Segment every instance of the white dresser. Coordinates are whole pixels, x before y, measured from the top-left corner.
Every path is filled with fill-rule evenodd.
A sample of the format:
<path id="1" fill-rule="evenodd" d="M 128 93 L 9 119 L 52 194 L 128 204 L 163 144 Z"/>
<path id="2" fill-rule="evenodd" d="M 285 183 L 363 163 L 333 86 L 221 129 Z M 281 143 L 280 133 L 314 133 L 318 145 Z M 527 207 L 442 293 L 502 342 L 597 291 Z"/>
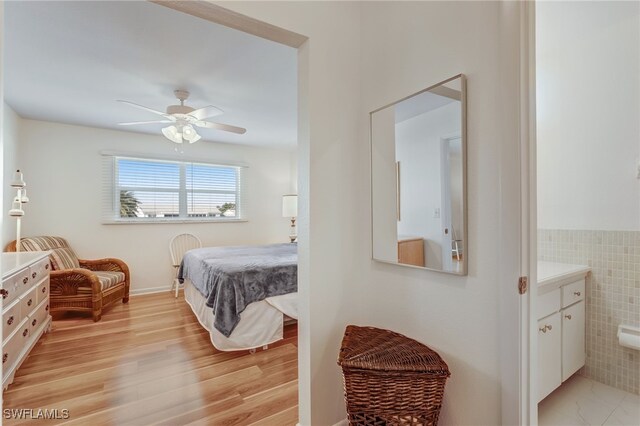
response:
<path id="1" fill-rule="evenodd" d="M 583 366 L 585 362 L 585 302 L 586 280 L 590 267 L 582 265 L 574 265 L 541 261 L 538 265 L 538 288 L 537 307 L 538 329 L 538 402 L 543 399 Z"/>
<path id="2" fill-rule="evenodd" d="M 48 252 L 22 252 L 20 253 L 2 253 L 1 263 L 2 271 L 2 347 L 3 357 L 2 378 L 3 390 L 12 383 L 15 373 L 44 332 L 50 330 L 51 318 L 49 311 L 49 279 L 50 265 Z"/>

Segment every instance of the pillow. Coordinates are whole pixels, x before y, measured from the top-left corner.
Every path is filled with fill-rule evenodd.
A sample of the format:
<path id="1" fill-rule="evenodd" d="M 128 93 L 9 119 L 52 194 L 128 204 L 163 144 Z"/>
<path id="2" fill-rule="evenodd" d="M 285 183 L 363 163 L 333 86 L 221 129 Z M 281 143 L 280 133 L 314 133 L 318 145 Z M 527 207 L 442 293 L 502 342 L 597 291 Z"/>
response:
<path id="1" fill-rule="evenodd" d="M 75 253 L 72 249 L 67 247 L 68 248 L 56 248 L 51 250 L 50 258 L 53 270 L 71 269 L 80 267 L 78 259 Z"/>

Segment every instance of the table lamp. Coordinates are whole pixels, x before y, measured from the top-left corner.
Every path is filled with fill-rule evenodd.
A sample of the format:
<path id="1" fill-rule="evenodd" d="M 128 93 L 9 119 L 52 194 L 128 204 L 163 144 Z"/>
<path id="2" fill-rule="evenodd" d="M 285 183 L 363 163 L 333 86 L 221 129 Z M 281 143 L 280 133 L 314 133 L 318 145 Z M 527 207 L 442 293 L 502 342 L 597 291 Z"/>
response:
<path id="1" fill-rule="evenodd" d="M 295 242 L 297 238 L 295 225 L 297 214 L 297 194 L 290 194 L 288 195 L 283 195 L 282 212 L 282 217 L 290 217 L 291 219 L 290 233 L 289 237 L 291 243 Z"/>

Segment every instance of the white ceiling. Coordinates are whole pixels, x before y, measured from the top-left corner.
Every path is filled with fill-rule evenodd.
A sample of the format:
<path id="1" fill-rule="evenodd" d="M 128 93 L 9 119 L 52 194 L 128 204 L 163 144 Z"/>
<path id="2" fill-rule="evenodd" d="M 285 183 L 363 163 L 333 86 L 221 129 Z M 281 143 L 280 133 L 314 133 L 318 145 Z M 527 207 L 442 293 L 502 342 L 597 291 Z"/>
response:
<path id="1" fill-rule="evenodd" d="M 161 135 L 162 124 L 123 128 L 118 122 L 154 120 L 156 115 L 115 102 L 122 98 L 163 112 L 169 104 L 178 104 L 173 94 L 175 88 L 185 88 L 192 93 L 186 104 L 197 108 L 212 104 L 222 109 L 224 114 L 210 120 L 247 128 L 247 133 L 240 135 L 208 129 L 197 129 L 204 140 L 287 149 L 295 147 L 297 136 L 297 53 L 294 49 L 144 1 L 34 2 L 5 2 L 5 89 L 7 103 L 23 118 L 51 121 Z"/>
<path id="2" fill-rule="evenodd" d="M 399 123 L 422 114 L 449 104 L 455 100 L 447 97 L 441 96 L 432 92 L 426 91 L 400 102 L 395 105 L 395 123 Z"/>

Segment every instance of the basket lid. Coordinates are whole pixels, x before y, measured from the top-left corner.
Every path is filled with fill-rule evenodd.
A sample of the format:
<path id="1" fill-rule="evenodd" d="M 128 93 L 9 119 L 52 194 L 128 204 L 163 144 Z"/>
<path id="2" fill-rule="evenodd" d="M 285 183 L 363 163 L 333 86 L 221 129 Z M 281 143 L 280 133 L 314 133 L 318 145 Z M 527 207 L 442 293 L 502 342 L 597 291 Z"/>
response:
<path id="1" fill-rule="evenodd" d="M 337 364 L 345 368 L 386 371 L 405 371 L 429 373 L 450 376 L 449 370 L 447 365 L 437 353 L 428 347 L 416 341 L 398 333 L 373 327 L 364 327 L 348 325 L 345 331 Z"/>

